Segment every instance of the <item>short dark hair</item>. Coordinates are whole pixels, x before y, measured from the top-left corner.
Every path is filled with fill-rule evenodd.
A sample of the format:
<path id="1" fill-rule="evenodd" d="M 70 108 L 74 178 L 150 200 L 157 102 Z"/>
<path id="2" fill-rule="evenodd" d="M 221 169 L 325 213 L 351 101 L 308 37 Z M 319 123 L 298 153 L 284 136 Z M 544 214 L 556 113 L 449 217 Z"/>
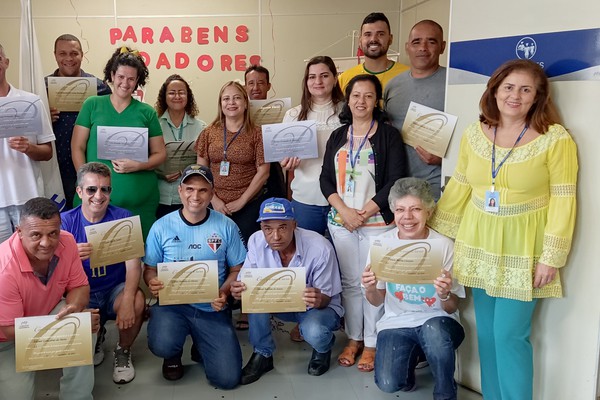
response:
<path id="1" fill-rule="evenodd" d="M 387 17 L 383 13 L 379 12 L 373 12 L 366 16 L 363 21 L 361 25 L 361 31 L 362 33 L 362 28 L 365 24 L 369 24 L 381 21 L 385 22 L 387 26 L 389 32 L 391 33 L 391 30 L 389 21 Z"/>
<path id="2" fill-rule="evenodd" d="M 24 204 L 21 210 L 20 223 L 25 219 L 29 217 L 34 217 L 46 220 L 52 219 L 56 216 L 60 217 L 60 212 L 58 207 L 56 203 L 48 198 L 41 197 L 37 197 L 29 200 Z"/>
<path id="3" fill-rule="evenodd" d="M 99 175 L 103 177 L 111 177 L 111 172 L 108 166 L 102 163 L 98 162 L 89 162 L 80 166 L 77 171 L 77 186 L 81 186 L 84 176 L 89 173 L 95 174 Z"/>
<path id="4" fill-rule="evenodd" d="M 119 66 L 128 66 L 137 69 L 137 83 L 135 89 L 139 86 L 145 86 L 147 80 L 149 76 L 149 72 L 144 60 L 141 56 L 138 51 L 126 46 L 123 46 L 116 49 L 107 63 L 104 69 L 104 82 L 112 82 L 112 74 L 115 73 Z"/>
<path id="5" fill-rule="evenodd" d="M 60 41 L 73 41 L 77 42 L 79 46 L 81 51 L 82 51 L 82 46 L 80 40 L 75 36 L 71 34 L 63 34 L 56 38 L 56 39 L 54 43 L 54 52 L 56 52 L 57 43 Z"/>
<path id="6" fill-rule="evenodd" d="M 170 83 L 174 81 L 179 81 L 183 82 L 186 88 L 187 92 L 187 100 L 185 108 L 185 112 L 191 117 L 196 117 L 198 114 L 198 108 L 191 88 L 187 81 L 183 77 L 178 74 L 173 74 L 168 77 L 162 85 L 159 91 L 155 105 L 155 108 L 159 117 L 165 112 L 168 108 L 166 100 L 167 88 Z"/>
<path id="7" fill-rule="evenodd" d="M 387 118 L 387 114 L 381 109 L 381 102 L 383 95 L 383 91 L 381 83 L 375 75 L 369 74 L 362 74 L 354 77 L 349 81 L 345 89 L 345 103 L 339 117 L 342 124 L 352 124 L 352 114 L 349 105 L 348 105 L 354 84 L 361 81 L 369 81 L 375 86 L 376 98 L 375 107 L 373 111 L 373 118 L 379 122 L 386 122 Z"/>
<path id="8" fill-rule="evenodd" d="M 246 78 L 247 74 L 253 71 L 255 71 L 259 73 L 262 73 L 266 75 L 267 83 L 270 83 L 270 74 L 268 69 L 260 65 L 254 64 L 253 64 L 246 69 L 244 75 L 244 81 L 246 84 Z"/>

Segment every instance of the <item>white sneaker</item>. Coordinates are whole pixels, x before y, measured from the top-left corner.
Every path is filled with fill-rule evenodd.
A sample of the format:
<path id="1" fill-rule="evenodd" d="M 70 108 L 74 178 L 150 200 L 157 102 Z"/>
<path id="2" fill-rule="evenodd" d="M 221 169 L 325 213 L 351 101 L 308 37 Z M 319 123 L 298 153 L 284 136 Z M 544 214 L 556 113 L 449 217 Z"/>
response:
<path id="1" fill-rule="evenodd" d="M 131 351 L 120 347 L 118 344 L 114 352 L 114 362 L 113 377 L 113 381 L 118 384 L 123 384 L 131 382 L 135 377 L 135 370 L 132 363 Z"/>
<path id="2" fill-rule="evenodd" d="M 103 325 L 98 333 L 96 345 L 94 350 L 93 361 L 94 366 L 96 366 L 100 365 L 103 361 L 105 357 L 103 346 L 105 339 L 106 330 L 104 326 Z"/>

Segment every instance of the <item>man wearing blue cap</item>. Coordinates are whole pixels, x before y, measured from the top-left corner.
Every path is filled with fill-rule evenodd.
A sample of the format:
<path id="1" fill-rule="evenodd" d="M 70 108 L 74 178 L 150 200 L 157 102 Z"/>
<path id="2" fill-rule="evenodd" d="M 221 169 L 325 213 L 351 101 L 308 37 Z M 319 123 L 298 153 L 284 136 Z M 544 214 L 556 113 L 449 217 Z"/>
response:
<path id="1" fill-rule="evenodd" d="M 288 200 L 281 198 L 269 198 L 262 203 L 258 220 L 262 230 L 253 234 L 249 239 L 247 256 L 242 268 L 294 268 L 303 267 L 306 271 L 306 287 L 302 296 L 307 308 L 306 312 L 284 313 L 273 314 L 279 319 L 300 323 L 300 331 L 304 338 L 314 349 L 308 367 L 308 374 L 316 376 L 322 375 L 329 370 L 331 351 L 335 341 L 334 331 L 338 329 L 343 312 L 340 295 L 342 288 L 336 256 L 331 243 L 317 233 L 297 227 L 292 206 Z M 271 332 L 270 314 L 249 314 L 249 339 L 254 348 L 251 358 L 242 371 L 241 384 L 247 384 L 255 382 L 265 373 L 273 369 L 273 354 L 275 347 Z M 246 286 L 240 280 L 231 283 L 231 292 L 234 298 L 239 299 Z"/>
<path id="2" fill-rule="evenodd" d="M 179 380 L 184 374 L 181 358 L 187 335 L 191 336 L 205 367 L 205 373 L 210 383 L 221 389 L 232 389 L 240 383 L 242 358 L 239 343 L 228 312 L 226 300 L 230 292 L 230 283 L 235 280 L 246 255 L 239 228 L 230 218 L 207 208 L 213 197 L 213 176 L 209 168 L 199 165 L 190 165 L 183 170 L 178 189 L 183 208 L 168 214 L 155 222 L 150 230 L 146 243 L 144 279 L 152 294 L 157 297 L 165 284 L 157 278 L 157 263 L 168 262 L 210 260 L 218 260 L 219 296 L 209 303 L 166 305 L 155 304 L 151 308 L 148 326 L 148 344 L 152 353 L 163 359 L 163 377 L 168 380 Z"/>

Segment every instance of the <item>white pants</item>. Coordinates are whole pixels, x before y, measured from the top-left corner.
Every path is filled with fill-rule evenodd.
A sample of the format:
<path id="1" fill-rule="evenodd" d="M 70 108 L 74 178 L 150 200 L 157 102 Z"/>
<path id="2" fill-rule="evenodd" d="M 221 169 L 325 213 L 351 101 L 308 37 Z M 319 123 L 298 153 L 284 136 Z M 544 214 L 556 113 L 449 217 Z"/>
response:
<path id="1" fill-rule="evenodd" d="M 1 243 L 8 239 L 12 234 L 15 230 L 19 222 L 22 205 L 12 205 L 14 206 L 0 207 L 0 243 Z"/>
<path id="2" fill-rule="evenodd" d="M 379 235 L 393 228 L 393 226 L 377 227 L 363 227 L 350 233 L 346 228 L 327 224 L 335 247 L 340 268 L 342 285 L 342 303 L 345 310 L 345 332 L 350 339 L 360 341 L 364 340 L 364 345 L 368 347 L 375 347 L 377 334 L 376 329 L 376 323 L 383 314 L 383 305 L 376 307 L 372 306 L 366 299 L 361 282 L 363 272 L 365 267 L 370 245 L 370 237 Z"/>
<path id="3" fill-rule="evenodd" d="M 35 372 L 16 372 L 15 359 L 15 350 L 14 341 L 0 342 L 0 400 L 33 400 L 35 391 L 34 385 L 35 377 Z M 86 365 L 86 366 L 63 368 L 63 375 L 60 381 L 60 389 L 59 398 L 62 400 L 89 400 L 93 399 L 92 392 L 94 385 L 94 365 Z M 53 309 L 50 315 L 57 314 L 60 309 L 67 303 L 63 300 Z M 93 338 L 92 348 L 95 348 L 96 336 L 94 333 Z"/>

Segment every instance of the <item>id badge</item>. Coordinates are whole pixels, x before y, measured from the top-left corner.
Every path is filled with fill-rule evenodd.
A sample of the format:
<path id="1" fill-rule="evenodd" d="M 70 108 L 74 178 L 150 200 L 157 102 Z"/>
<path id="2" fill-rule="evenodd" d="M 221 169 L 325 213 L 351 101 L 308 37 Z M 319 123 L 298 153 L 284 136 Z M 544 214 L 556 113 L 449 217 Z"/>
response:
<path id="1" fill-rule="evenodd" d="M 499 212 L 499 204 L 500 206 L 499 197 L 499 192 L 495 191 L 486 191 L 485 200 L 485 205 L 484 209 L 486 212 L 497 213 Z"/>
<path id="2" fill-rule="evenodd" d="M 221 161 L 220 166 L 220 176 L 228 176 L 229 174 L 230 162 L 228 161 Z"/>
<path id="3" fill-rule="evenodd" d="M 355 180 L 351 177 L 353 176 L 349 176 L 346 180 L 346 193 L 345 191 L 346 196 L 350 197 L 354 197 L 355 189 Z"/>

